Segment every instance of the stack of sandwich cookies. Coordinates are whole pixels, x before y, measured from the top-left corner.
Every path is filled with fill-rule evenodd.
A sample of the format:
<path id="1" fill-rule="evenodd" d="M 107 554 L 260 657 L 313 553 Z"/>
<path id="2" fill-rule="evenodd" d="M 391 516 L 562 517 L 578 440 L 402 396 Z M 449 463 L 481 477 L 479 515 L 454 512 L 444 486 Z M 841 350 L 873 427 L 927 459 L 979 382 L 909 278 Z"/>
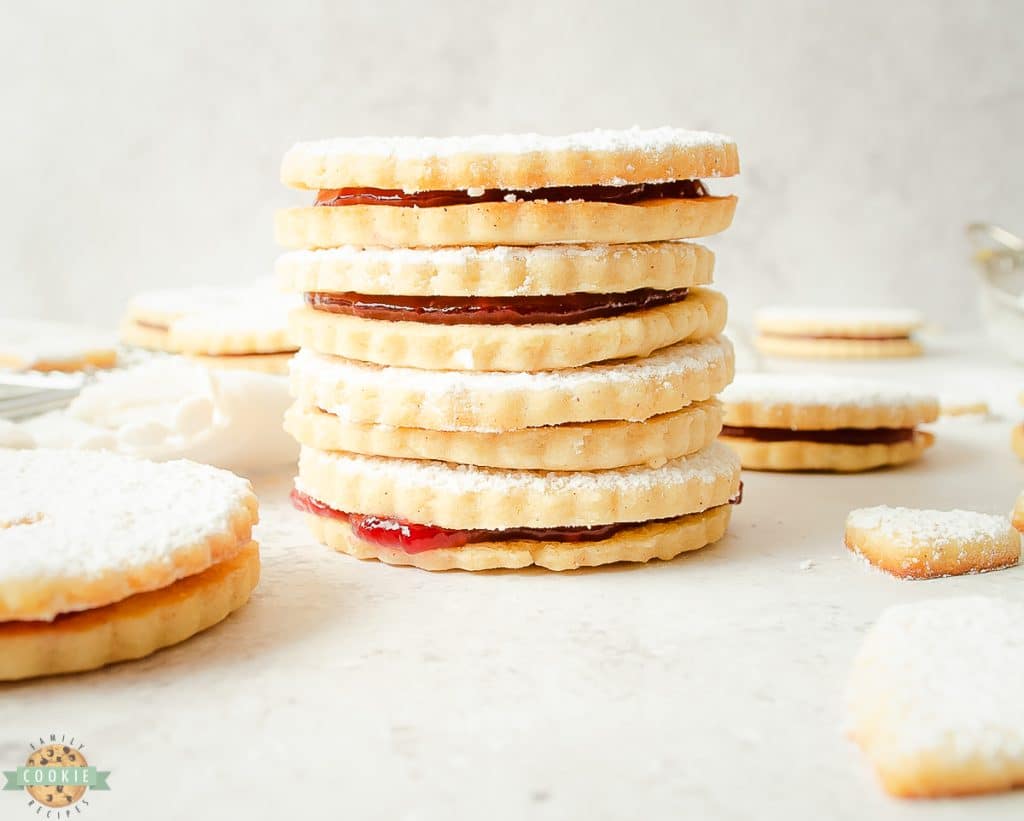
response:
<path id="1" fill-rule="evenodd" d="M 0 509 L 0 681 L 92 669 L 109 663 L 141 657 L 183 640 L 219 622 L 246 602 L 259 577 L 259 554 L 250 534 L 257 518 L 257 503 L 248 482 L 228 472 L 189 462 L 154 463 L 103 452 L 0 450 L 0 471 L 9 482 Z"/>
<path id="2" fill-rule="evenodd" d="M 296 304 L 294 297 L 259 288 L 193 288 L 143 293 L 133 299 L 121 326 L 121 337 L 124 342 L 149 349 L 183 354 L 209 367 L 246 369 L 272 373 L 286 373 L 288 361 L 296 350 L 288 329 L 288 314 Z"/>
<path id="3" fill-rule="evenodd" d="M 306 306 L 292 315 L 293 336 L 303 347 L 291 365 L 295 402 L 285 426 L 304 445 L 293 501 L 308 514 L 318 539 L 353 555 L 434 569 L 540 566 L 565 569 L 614 561 L 668 558 L 721 538 L 739 489 L 739 460 L 713 443 L 721 425 L 721 408 L 713 396 L 732 379 L 732 347 L 719 335 L 725 323 L 725 299 L 705 286 L 711 281 L 713 254 L 700 246 L 676 240 L 727 226 L 735 200 L 709 197 L 698 184 L 666 183 L 736 173 L 735 147 L 723 137 L 664 129 L 548 138 L 476 138 L 469 140 L 345 140 L 296 146 L 285 159 L 284 181 L 320 191 L 317 205 L 281 213 L 278 238 L 304 249 L 282 255 L 277 268 L 286 285 L 305 295 Z"/>
<path id="4" fill-rule="evenodd" d="M 742 374 L 721 394 L 724 407 L 723 440 L 736 449 L 745 468 L 760 470 L 796 471 L 805 470 L 852 472 L 909 462 L 918 458 L 933 441 L 932 434 L 917 429 L 918 425 L 936 420 L 939 409 L 937 398 L 887 383 L 819 374 Z"/>
<path id="5" fill-rule="evenodd" d="M 922 326 L 923 320 L 918 312 L 905 309 L 841 309 L 769 307 L 756 312 L 755 321 L 758 332 L 755 343 L 760 351 L 769 355 L 799 358 L 824 358 L 847 359 L 884 358 L 915 356 L 921 354 L 922 348 L 912 337 L 913 332 Z"/>

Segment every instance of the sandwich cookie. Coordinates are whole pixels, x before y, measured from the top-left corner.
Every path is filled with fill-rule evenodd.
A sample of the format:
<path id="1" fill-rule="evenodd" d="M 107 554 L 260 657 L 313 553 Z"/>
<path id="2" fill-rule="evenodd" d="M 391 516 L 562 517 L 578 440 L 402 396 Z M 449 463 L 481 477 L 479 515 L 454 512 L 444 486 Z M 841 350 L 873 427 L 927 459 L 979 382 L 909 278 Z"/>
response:
<path id="1" fill-rule="evenodd" d="M 740 170 L 735 142 L 721 135 L 670 128 L 616 131 L 598 130 L 555 137 L 534 134 L 436 138 L 348 138 L 298 143 L 284 157 L 281 180 L 291 187 L 318 191 L 313 205 L 280 211 L 276 221 L 278 242 L 287 247 L 314 249 L 348 245 L 402 247 L 530 245 L 557 243 L 631 243 L 704 236 L 724 230 L 731 223 L 736 198 L 711 196 L 701 179 L 733 176 Z"/>
<path id="2" fill-rule="evenodd" d="M 113 662 L 140 657 L 180 641 L 216 623 L 245 603 L 259 576 L 259 555 L 250 533 L 257 519 L 257 503 L 248 482 L 222 470 L 183 461 L 158 464 L 102 452 L 29 450 L 0 450 L 0 469 L 8 484 L 0 506 L 0 681 L 91 669 Z"/>
<path id="3" fill-rule="evenodd" d="M 1020 535 L 1005 517 L 961 510 L 942 511 L 879 506 L 851 511 L 846 522 L 845 545 L 874 565 L 900 578 L 924 579 L 981 572 L 1017 565 L 1020 555 Z"/>
<path id="4" fill-rule="evenodd" d="M 917 311 L 902 309 L 848 309 L 772 307 L 759 310 L 754 317 L 758 333 L 754 343 L 761 352 L 769 355 L 798 358 L 826 358 L 851 359 L 904 357 L 919 355 L 922 351 L 920 345 L 910 337 L 924 322 Z"/>
<path id="5" fill-rule="evenodd" d="M 1024 785 L 1024 702 L 1020 699 L 1019 682 L 1024 670 L 1024 648 L 1019 629 L 1024 620 L 1024 605 L 992 597 L 973 596 L 921 601 L 887 608 L 869 631 L 855 660 L 846 698 L 847 730 L 866 755 L 888 793 L 903 797 L 930 798 L 992 792 Z"/>
<path id="6" fill-rule="evenodd" d="M 0 369 L 47 371 L 76 371 L 97 368 L 112 368 L 117 361 L 116 341 L 109 335 L 94 329 L 73 324 L 42 320 L 5 318 L 0 320 Z"/>
<path id="7" fill-rule="evenodd" d="M 432 570 L 515 568 L 533 564 L 557 571 L 614 562 L 667 559 L 718 540 L 724 534 L 730 515 L 730 503 L 738 501 L 740 465 L 734 453 L 718 443 L 695 454 L 671 460 L 657 468 L 635 467 L 589 472 L 508 471 L 430 461 L 371 457 L 303 448 L 293 498 L 296 507 L 307 512 L 314 535 L 328 546 L 351 555 Z"/>
<path id="8" fill-rule="evenodd" d="M 883 382 L 822 375 L 786 374 L 741 374 L 721 395 L 725 410 L 722 439 L 738 451 L 745 469 L 793 471 L 805 470 L 853 472 L 914 461 L 934 442 L 932 434 L 917 430 L 917 425 L 937 419 L 939 407 L 937 398 Z"/>

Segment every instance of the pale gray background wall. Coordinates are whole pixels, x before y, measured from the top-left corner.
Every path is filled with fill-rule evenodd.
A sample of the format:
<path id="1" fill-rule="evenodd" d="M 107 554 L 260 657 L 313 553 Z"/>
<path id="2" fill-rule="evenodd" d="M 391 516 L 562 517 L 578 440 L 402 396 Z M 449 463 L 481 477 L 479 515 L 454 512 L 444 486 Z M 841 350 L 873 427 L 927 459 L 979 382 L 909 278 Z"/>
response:
<path id="1" fill-rule="evenodd" d="M 271 211 L 296 199 L 276 181 L 279 157 L 294 140 L 344 134 L 438 134 L 514 130 L 561 131 L 593 127 L 671 124 L 724 131 L 738 138 L 745 174 L 731 189 L 743 197 L 735 228 L 711 243 L 719 252 L 719 279 L 741 317 L 763 300 L 917 303 L 946 325 L 973 322 L 973 284 L 962 227 L 969 219 L 994 218 L 1024 231 L 1024 93 L 1024 3 L 871 0 L 759 2 L 453 2 L 115 2 L 8 2 L 0 29 L 0 108 L 3 112 L 0 214 L 0 311 L 113 322 L 130 292 L 161 285 L 240 281 L 269 273 L 276 252 L 271 237 Z"/>

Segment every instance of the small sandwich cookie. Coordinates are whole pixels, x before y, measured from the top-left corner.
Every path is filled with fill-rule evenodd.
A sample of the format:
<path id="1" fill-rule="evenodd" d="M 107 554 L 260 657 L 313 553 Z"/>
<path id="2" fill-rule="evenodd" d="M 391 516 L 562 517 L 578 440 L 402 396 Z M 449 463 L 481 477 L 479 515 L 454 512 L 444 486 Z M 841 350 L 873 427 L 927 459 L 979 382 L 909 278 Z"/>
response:
<path id="1" fill-rule="evenodd" d="M 225 471 L 185 461 L 154 463 L 103 452 L 0 450 L 0 474 L 5 478 L 5 492 L 0 504 L 0 681 L 93 669 L 116 661 L 138 658 L 179 642 L 219 622 L 246 602 L 259 577 L 259 553 L 250 535 L 257 518 L 257 502 L 248 482 Z"/>
<path id="2" fill-rule="evenodd" d="M 755 343 L 760 351 L 769 355 L 798 358 L 826 358 L 851 359 L 905 357 L 919 355 L 923 350 L 910 335 L 924 323 L 918 312 L 904 309 L 844 309 L 769 307 L 756 312 L 755 322 L 758 332 Z"/>
<path id="3" fill-rule="evenodd" d="M 1007 790 L 1024 784 L 1024 701 L 1020 696 L 1020 681 L 1024 671 L 1024 643 L 1021 639 L 1024 605 L 997 598 L 975 596 L 929 600 L 887 608 L 869 631 L 854 663 L 846 697 L 847 730 L 875 769 L 885 789 L 894 796 L 922 798 L 948 797 Z"/>
<path id="4" fill-rule="evenodd" d="M 558 243 L 633 243 L 704 236 L 724 230 L 731 222 L 737 198 L 711 196 L 701 179 L 733 176 L 740 170 L 735 142 L 719 134 L 666 128 L 616 131 L 598 130 L 555 137 L 532 134 L 436 138 L 348 138 L 299 143 L 284 155 L 281 176 L 286 186 L 317 191 L 313 205 L 280 211 L 276 223 L 278 241 L 287 247 L 317 249 L 348 245 L 404 247 L 531 245 Z"/>
<path id="5" fill-rule="evenodd" d="M 73 324 L 42 320 L 0 319 L 0 369 L 47 371 L 76 371 L 94 368 L 112 368 L 117 361 L 116 341 L 111 336 L 95 329 Z"/>
<path id="6" fill-rule="evenodd" d="M 939 410 L 937 398 L 882 382 L 824 375 L 741 373 L 721 395 L 725 409 L 722 439 L 739 452 L 744 468 L 759 470 L 856 472 L 914 461 L 933 443 L 933 435 L 917 430 L 917 425 L 936 420 Z"/>
<path id="7" fill-rule="evenodd" d="M 853 510 L 846 520 L 845 545 L 874 565 L 900 578 L 925 579 L 982 572 L 1017 565 L 1020 555 L 1020 535 L 1005 517 L 961 510 L 944 511 L 878 506 Z"/>
<path id="8" fill-rule="evenodd" d="M 655 558 L 668 559 L 716 541 L 725 534 L 732 506 L 740 497 L 740 465 L 733 451 L 716 443 L 692 455 L 670 460 L 659 467 L 634 467 L 588 472 L 509 471 L 423 460 L 382 458 L 303 448 L 293 498 L 296 508 L 307 513 L 315 538 L 334 549 L 356 556 L 431 570 L 517 568 L 533 564 L 557 571 L 621 561 L 645 562 Z"/>
<path id="9" fill-rule="evenodd" d="M 293 296 L 257 288 L 215 289 L 211 287 L 147 292 L 133 299 L 121 327 L 121 337 L 127 344 L 186 355 L 209 367 L 240 368 L 271 373 L 286 373 L 288 361 L 298 347 L 292 342 L 288 326 L 288 313 L 299 304 Z"/>

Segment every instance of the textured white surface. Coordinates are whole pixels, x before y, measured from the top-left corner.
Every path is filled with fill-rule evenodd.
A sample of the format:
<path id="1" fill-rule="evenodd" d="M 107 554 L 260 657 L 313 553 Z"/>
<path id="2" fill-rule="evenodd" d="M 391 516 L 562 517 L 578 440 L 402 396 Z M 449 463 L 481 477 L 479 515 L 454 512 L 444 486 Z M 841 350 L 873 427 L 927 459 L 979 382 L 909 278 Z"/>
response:
<path id="1" fill-rule="evenodd" d="M 113 571 L 128 571 L 169 560 L 174 554 L 217 534 L 228 532 L 232 516 L 236 514 L 249 493 L 249 482 L 225 471 L 184 461 L 152 463 L 115 454 L 80 451 L 0 450 L 0 578 L 7 582 L 68 575 L 94 577 Z"/>
<path id="2" fill-rule="evenodd" d="M 1019 681 L 1024 673 L 1024 606 L 1017 601 L 983 596 L 960 596 L 895 606 L 885 610 L 870 630 L 858 655 L 848 694 L 848 720 L 853 727 L 882 728 L 878 755 L 898 762 L 909 756 L 930 753 L 961 762 L 981 760 L 988 767 L 1011 764 L 1019 768 L 1024 760 L 1024 701 L 1020 697 Z"/>
<path id="3" fill-rule="evenodd" d="M 1024 467 L 1008 447 L 1010 420 L 967 418 L 938 423 L 938 440 L 919 463 L 897 470 L 837 476 L 749 473 L 729 533 L 721 543 L 670 563 L 556 574 L 543 571 L 433 574 L 353 560 L 311 543 L 304 521 L 287 503 L 291 474 L 260 482 L 263 578 L 249 606 L 209 632 L 149 659 L 89 674 L 0 687 L 0 761 L 20 764 L 40 730 L 73 733 L 87 743 L 91 761 L 113 771 L 111 792 L 92 795 L 89 811 L 106 820 L 177 819 L 243 813 L 256 821 L 323 816 L 327 805 L 361 821 L 511 821 L 576 818 L 583 806 L 588 819 L 657 818 L 862 821 L 1018 821 L 1024 811 L 1024 792 L 971 800 L 909 804 L 885 797 L 859 751 L 842 736 L 843 693 L 865 631 L 888 605 L 978 593 L 1019 599 L 1024 566 L 984 575 L 905 583 L 871 570 L 843 547 L 843 523 L 849 509 L 882 503 L 1006 512 L 1024 483 Z M 1020 373 L 992 365 L 988 353 L 970 356 L 940 353 L 911 363 L 871 363 L 871 371 L 896 381 L 940 385 L 953 369 L 969 372 L 1005 398 L 1014 416 Z M 180 781 L 168 801 L 153 803 L 170 770 L 200 761 L 205 777 Z M 0 792 L 0 814 L 14 818 L 24 809 L 19 794 Z M 253 790 L 253 767 L 278 774 Z"/>

